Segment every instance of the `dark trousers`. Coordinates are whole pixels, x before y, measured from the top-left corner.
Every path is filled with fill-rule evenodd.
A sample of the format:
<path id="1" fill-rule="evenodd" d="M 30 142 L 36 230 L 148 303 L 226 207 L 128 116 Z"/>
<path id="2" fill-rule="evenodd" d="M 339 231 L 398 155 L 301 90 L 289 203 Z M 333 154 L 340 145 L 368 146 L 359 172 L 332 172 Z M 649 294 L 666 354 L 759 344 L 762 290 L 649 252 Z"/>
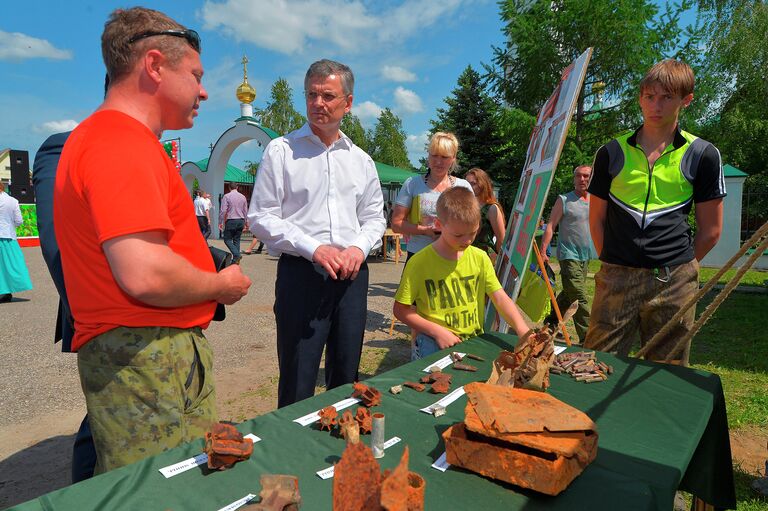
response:
<path id="1" fill-rule="evenodd" d="M 280 372 L 278 391 L 278 407 L 283 407 L 306 398 L 313 396 L 323 350 L 325 347 L 325 381 L 327 390 L 357 380 L 367 311 L 367 292 L 369 276 L 367 264 L 363 262 L 356 280 L 332 280 L 322 267 L 300 257 L 283 255 L 278 262 L 274 310 L 276 319 L 278 360 Z"/>
<path id="2" fill-rule="evenodd" d="M 88 419 L 88 415 L 86 414 L 76 435 L 73 447 L 72 464 L 72 470 L 71 475 L 73 484 L 92 477 L 93 476 L 96 463 L 96 453 Z"/>
<path id="3" fill-rule="evenodd" d="M 206 240 L 208 239 L 211 233 L 211 229 L 210 224 L 206 216 L 197 216 L 198 224 L 201 230 L 201 232 Z"/>
<path id="4" fill-rule="evenodd" d="M 241 256 L 240 243 L 242 232 L 245 225 L 245 219 L 229 219 L 225 221 L 223 236 L 225 244 L 232 254 L 234 258 L 238 258 Z"/>

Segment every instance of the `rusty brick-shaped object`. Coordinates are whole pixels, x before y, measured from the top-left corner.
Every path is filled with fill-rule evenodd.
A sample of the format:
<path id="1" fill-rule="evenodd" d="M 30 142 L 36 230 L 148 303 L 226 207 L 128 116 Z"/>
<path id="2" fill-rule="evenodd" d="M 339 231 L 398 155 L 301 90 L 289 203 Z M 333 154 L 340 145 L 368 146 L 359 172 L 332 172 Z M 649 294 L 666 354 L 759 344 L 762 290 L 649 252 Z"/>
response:
<path id="1" fill-rule="evenodd" d="M 355 419 L 358 424 L 360 428 L 360 432 L 364 434 L 370 434 L 372 430 L 372 417 L 369 410 L 363 407 L 358 407 L 355 415 Z"/>
<path id="2" fill-rule="evenodd" d="M 500 480 L 550 495 L 556 495 L 563 491 L 597 455 L 597 434 L 595 424 L 585 414 L 545 393 L 523 389 L 480 383 L 472 383 L 465 386 L 468 399 L 464 422 L 456 424 L 443 433 L 448 463 L 476 472 L 484 476 Z"/>
<path id="3" fill-rule="evenodd" d="M 208 456 L 208 468 L 215 470 L 224 470 L 233 466 L 236 462 L 248 459 L 251 455 L 253 451 L 253 441 L 250 439 L 244 439 L 243 435 L 231 424 L 219 423 L 214 423 L 210 432 L 205 433 L 205 451 Z"/>
<path id="4" fill-rule="evenodd" d="M 337 423 L 338 412 L 334 406 L 329 406 L 324 408 L 319 411 L 319 418 L 317 422 L 320 430 L 326 429 L 330 432 Z"/>
<path id="5" fill-rule="evenodd" d="M 381 392 L 373 387 L 369 387 L 361 382 L 353 383 L 353 392 L 352 397 L 359 398 L 366 407 L 373 407 L 379 405 L 381 401 Z"/>

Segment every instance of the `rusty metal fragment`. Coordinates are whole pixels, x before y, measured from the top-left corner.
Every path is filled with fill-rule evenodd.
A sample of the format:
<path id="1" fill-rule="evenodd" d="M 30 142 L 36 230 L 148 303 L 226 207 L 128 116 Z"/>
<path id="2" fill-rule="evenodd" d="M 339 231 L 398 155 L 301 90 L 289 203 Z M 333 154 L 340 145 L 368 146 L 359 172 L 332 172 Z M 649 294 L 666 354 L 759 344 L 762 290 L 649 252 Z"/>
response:
<path id="1" fill-rule="evenodd" d="M 477 371 L 477 367 L 471 365 L 458 362 L 457 362 L 453 364 L 453 367 L 458 370 L 462 370 L 471 372 L 475 372 Z"/>
<path id="2" fill-rule="evenodd" d="M 418 392 L 421 392 L 425 390 L 425 386 L 423 384 L 415 382 L 404 382 L 402 385 L 406 387 L 412 388 Z"/>
<path id="3" fill-rule="evenodd" d="M 359 398 L 366 407 L 373 407 L 379 405 L 381 401 L 381 393 L 373 387 L 369 387 L 361 382 L 353 383 L 353 392 L 352 397 Z"/>
<path id="4" fill-rule="evenodd" d="M 340 432 L 342 436 L 347 442 L 347 444 L 359 442 L 360 427 L 359 423 L 355 419 L 350 410 L 345 410 L 342 415 L 342 416 L 338 421 Z"/>
<path id="5" fill-rule="evenodd" d="M 435 394 L 444 394 L 448 393 L 450 386 L 450 379 L 439 379 L 432 383 L 431 388 L 431 392 Z"/>
<path id="6" fill-rule="evenodd" d="M 532 330 L 532 334 L 522 337 L 513 351 L 502 351 L 493 364 L 492 372 L 488 383 L 504 386 L 508 386 L 538 390 L 546 390 L 549 386 L 549 369 L 554 360 L 554 332 L 546 326 Z"/>
<path id="7" fill-rule="evenodd" d="M 320 430 L 326 429 L 330 432 L 337 423 L 337 419 L 338 415 L 336 408 L 332 406 L 328 406 L 320 410 L 318 414 L 319 418 L 317 422 Z"/>
<path id="8" fill-rule="evenodd" d="M 248 459 L 251 455 L 253 451 L 253 440 L 245 438 L 233 425 L 219 422 L 212 425 L 212 430 L 205 433 L 205 451 L 208 456 L 208 468 L 215 470 L 224 470 L 233 466 L 236 462 Z"/>
<path id="9" fill-rule="evenodd" d="M 464 358 L 460 353 L 456 352 L 451 352 L 450 357 L 453 363 L 458 362 L 459 362 Z"/>
<path id="10" fill-rule="evenodd" d="M 356 411 L 355 419 L 359 426 L 361 433 L 366 434 L 370 434 L 372 430 L 372 418 L 370 412 L 367 408 L 362 407 L 358 407 Z"/>
<path id="11" fill-rule="evenodd" d="M 380 511 L 381 479 L 380 469 L 369 447 L 363 443 L 347 445 L 339 463 L 335 464 L 333 483 L 333 511 Z"/>
<path id="12" fill-rule="evenodd" d="M 298 511 L 301 501 L 298 484 L 298 477 L 290 475 L 285 475 L 263 474 L 260 479 L 262 489 L 259 494 L 261 498 L 260 502 L 255 504 L 249 505 L 242 509 L 250 511 Z"/>
<path id="13" fill-rule="evenodd" d="M 562 353 L 556 357 L 549 372 L 560 374 L 564 373 L 570 375 L 577 381 L 588 383 L 600 382 L 608 379 L 608 375 L 612 373 L 613 369 L 612 367 L 596 359 L 596 355 L 594 351 L 576 352 Z"/>
<path id="14" fill-rule="evenodd" d="M 482 357 L 478 355 L 468 353 L 467 355 L 466 353 L 466 358 L 467 358 L 479 361 L 485 361 L 485 358 Z"/>
<path id="15" fill-rule="evenodd" d="M 565 489 L 597 455 L 597 436 L 595 424 L 585 414 L 545 393 L 518 388 L 480 383 L 472 383 L 464 386 L 468 397 L 464 422 L 456 424 L 443 433 L 448 463 L 494 478 L 550 495 L 556 495 Z"/>
<path id="16" fill-rule="evenodd" d="M 348 446 L 334 470 L 333 501 L 333 511 L 423 511 L 425 483 L 423 478 L 417 473 L 408 471 L 409 450 L 405 448 L 399 464 L 393 471 L 386 470 L 382 475 L 370 449 L 364 443 L 352 446 Z"/>

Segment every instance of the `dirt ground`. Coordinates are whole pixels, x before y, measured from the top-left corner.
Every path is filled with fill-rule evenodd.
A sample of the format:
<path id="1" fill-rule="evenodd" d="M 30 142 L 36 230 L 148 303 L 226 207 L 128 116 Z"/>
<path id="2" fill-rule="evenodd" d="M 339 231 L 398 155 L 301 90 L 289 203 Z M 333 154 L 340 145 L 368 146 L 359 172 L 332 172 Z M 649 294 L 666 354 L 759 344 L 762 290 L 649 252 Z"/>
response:
<path id="1" fill-rule="evenodd" d="M 0 487 L 0 510 L 70 484 L 71 445 L 85 409 L 73 355 L 60 353 L 60 347 L 52 342 L 56 316 L 57 296 L 38 248 L 24 248 L 24 253 L 35 289 L 16 295 L 13 303 L 0 305 L 2 324 L 0 331 L 0 372 L 3 376 L 4 391 L 0 393 Z M 276 407 L 277 370 L 273 308 L 276 259 L 265 255 L 244 256 L 242 267 L 253 281 L 249 295 L 237 304 L 227 309 L 227 320 L 221 323 L 213 323 L 206 333 L 214 346 L 220 418 L 238 422 L 272 410 Z M 361 372 L 368 375 L 392 368 L 407 360 L 409 350 L 404 327 L 397 326 L 393 336 L 389 334 L 392 301 L 403 265 L 369 259 L 370 276 L 367 323 Z M 746 428 L 730 434 L 734 460 L 744 471 L 763 474 L 765 460 L 768 456 L 768 437 L 759 431 Z"/>

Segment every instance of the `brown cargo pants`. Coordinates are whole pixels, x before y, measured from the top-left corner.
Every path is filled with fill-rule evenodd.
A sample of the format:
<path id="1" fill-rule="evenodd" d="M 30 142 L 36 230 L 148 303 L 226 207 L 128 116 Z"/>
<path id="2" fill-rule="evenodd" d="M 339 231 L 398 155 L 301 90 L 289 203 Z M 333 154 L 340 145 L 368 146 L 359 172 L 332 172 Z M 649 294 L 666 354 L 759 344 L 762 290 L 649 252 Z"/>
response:
<path id="1" fill-rule="evenodd" d="M 600 270 L 595 276 L 596 286 L 589 327 L 584 348 L 613 352 L 621 356 L 628 356 L 639 331 L 640 345 L 644 346 L 698 290 L 698 261 L 694 260 L 668 269 L 668 274 L 664 268 L 658 270 L 628 267 L 603 262 Z M 647 360 L 663 361 L 679 339 L 691 329 L 695 316 L 695 307 L 691 307 L 680 323 L 675 326 L 658 346 L 647 354 Z M 676 356 L 672 363 L 688 366 L 690 348 L 689 344 Z"/>

